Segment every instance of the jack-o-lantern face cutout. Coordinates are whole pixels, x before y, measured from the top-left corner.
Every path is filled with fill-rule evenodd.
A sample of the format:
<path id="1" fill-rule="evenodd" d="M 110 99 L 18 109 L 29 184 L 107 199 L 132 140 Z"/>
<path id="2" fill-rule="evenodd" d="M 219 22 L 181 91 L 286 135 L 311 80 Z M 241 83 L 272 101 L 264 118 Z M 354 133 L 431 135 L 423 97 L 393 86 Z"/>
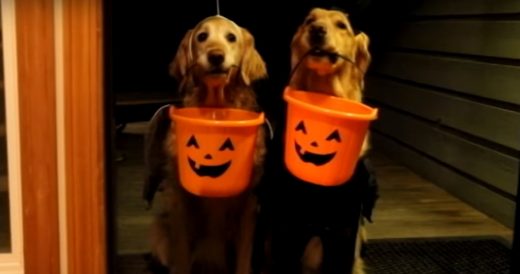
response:
<path id="1" fill-rule="evenodd" d="M 258 129 L 264 120 L 263 114 L 232 108 L 204 108 L 192 107 L 178 108 L 170 107 L 170 116 L 174 123 L 171 129 L 176 138 L 170 143 L 170 147 L 176 157 L 171 159 L 173 167 L 178 175 L 176 179 L 182 188 L 191 194 L 201 197 L 228 197 L 237 195 L 248 189 L 252 181 L 252 174 L 254 169 L 255 151 L 258 139 Z"/>
<path id="2" fill-rule="evenodd" d="M 225 161 L 224 163 L 216 164 L 210 164 L 214 159 L 214 155 L 210 153 L 201 153 L 204 154 L 203 160 L 205 162 L 201 164 L 202 160 L 196 160 L 188 155 L 187 159 L 189 164 L 194 173 L 201 177 L 207 176 L 213 178 L 219 177 L 225 173 L 232 164 L 232 160 Z M 217 153 L 223 153 L 227 151 L 234 151 L 234 146 L 230 138 L 227 138 L 219 148 Z M 193 134 L 187 142 L 186 147 L 201 150 L 201 148 L 195 136 Z"/>
<path id="3" fill-rule="evenodd" d="M 352 176 L 358 163 L 370 121 L 376 118 L 377 110 L 352 100 L 323 94 L 317 92 L 297 90 L 287 87 L 284 93 L 284 99 L 287 103 L 287 113 L 285 126 L 284 155 L 284 165 L 290 173 L 302 181 L 323 186 L 336 186 L 346 183 Z"/>
<path id="4" fill-rule="evenodd" d="M 337 152 L 335 151 L 327 153 L 319 153 L 320 147 L 320 143 L 316 140 L 311 140 L 309 149 L 303 149 L 301 144 L 300 144 L 295 139 L 295 147 L 298 157 L 304 162 L 313 164 L 317 166 L 321 166 L 328 163 L 335 157 Z M 341 137 L 338 129 L 334 129 L 324 140 L 326 142 L 332 142 L 341 143 Z M 300 121 L 297 125 L 295 129 L 296 132 L 299 132 L 304 135 L 307 135 L 307 130 L 304 121 Z"/>

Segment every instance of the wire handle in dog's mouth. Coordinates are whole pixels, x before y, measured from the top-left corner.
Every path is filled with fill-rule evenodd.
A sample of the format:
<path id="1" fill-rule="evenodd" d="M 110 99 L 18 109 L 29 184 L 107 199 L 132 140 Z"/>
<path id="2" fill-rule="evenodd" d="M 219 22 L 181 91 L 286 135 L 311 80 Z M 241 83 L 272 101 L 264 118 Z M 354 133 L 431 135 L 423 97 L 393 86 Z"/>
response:
<path id="1" fill-rule="evenodd" d="M 226 81 L 230 82 L 231 73 L 232 75 L 234 69 L 239 69 L 239 65 L 235 64 L 232 64 L 227 71 L 222 71 L 218 70 L 208 71 L 209 74 L 215 73 L 226 73 L 227 80 Z M 187 83 L 188 85 L 187 77 L 183 77 L 178 86 L 177 89 L 178 94 L 183 94 L 183 93 L 186 88 Z M 196 62 L 194 62 L 188 66 L 186 71 L 186 75 L 190 75 L 192 70 L 198 65 Z"/>
<path id="2" fill-rule="evenodd" d="M 291 71 L 289 77 L 289 83 L 291 82 L 294 75 L 296 71 L 307 57 L 309 56 L 324 57 L 328 57 L 330 61 L 334 63 L 336 62 L 338 58 L 340 58 L 350 63 L 357 69 L 364 74 L 366 72 L 359 68 L 358 66 L 355 62 L 355 61 L 348 57 L 335 52 L 331 52 L 318 48 L 312 48 L 306 52 L 301 58 Z"/>
<path id="3" fill-rule="evenodd" d="M 346 57 L 340 55 L 336 53 L 326 51 L 318 48 L 315 48 L 310 50 L 310 55 L 320 57 L 328 57 L 331 62 L 334 63 L 335 63 L 340 56 L 344 59 L 349 61 L 350 62 L 354 63 L 352 60 Z"/>

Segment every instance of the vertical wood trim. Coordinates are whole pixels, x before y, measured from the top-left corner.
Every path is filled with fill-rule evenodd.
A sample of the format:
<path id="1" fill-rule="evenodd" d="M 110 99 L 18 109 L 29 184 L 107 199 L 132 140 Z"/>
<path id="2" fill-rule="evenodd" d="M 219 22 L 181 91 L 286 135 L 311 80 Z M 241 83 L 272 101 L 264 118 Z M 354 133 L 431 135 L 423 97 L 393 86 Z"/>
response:
<path id="1" fill-rule="evenodd" d="M 58 221 L 56 133 L 55 73 L 54 44 L 53 0 L 16 0 L 16 11 L 18 74 L 20 123 L 21 162 L 22 168 L 22 189 L 25 273 L 29 274 L 54 273 L 59 273 L 59 232 Z"/>
<path id="2" fill-rule="evenodd" d="M 23 273 L 24 268 L 23 259 L 23 221 L 22 200 L 21 177 L 20 146 L 19 104 L 16 37 L 15 0 L 1 0 L 1 16 L 2 26 L 1 30 L 2 42 L 3 66 L 5 94 L 6 128 L 5 134 L 7 142 L 8 170 L 9 217 L 11 240 L 11 253 L 0 253 L 0 273 L 10 273 L 14 274 Z"/>
<path id="3" fill-rule="evenodd" d="M 66 186 L 65 137 L 65 115 L 64 82 L 64 65 L 63 61 L 64 57 L 63 34 L 63 4 L 62 0 L 54 0 L 55 45 L 56 87 L 56 112 L 57 134 L 57 161 L 58 183 L 59 224 L 60 236 L 60 274 L 69 274 L 68 270 L 67 225 L 67 215 Z"/>
<path id="4" fill-rule="evenodd" d="M 104 127 L 103 93 L 102 40 L 102 0 L 63 0 L 64 87 L 65 123 L 65 142 L 67 225 L 68 267 L 69 273 L 80 274 L 106 274 L 106 244 L 104 147 L 103 131 Z"/>

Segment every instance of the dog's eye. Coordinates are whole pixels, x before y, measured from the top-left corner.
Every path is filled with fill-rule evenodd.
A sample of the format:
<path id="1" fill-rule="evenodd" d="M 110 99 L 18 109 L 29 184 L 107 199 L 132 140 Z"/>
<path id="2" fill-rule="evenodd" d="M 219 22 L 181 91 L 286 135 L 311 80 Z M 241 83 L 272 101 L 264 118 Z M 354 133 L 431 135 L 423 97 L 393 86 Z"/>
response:
<path id="1" fill-rule="evenodd" d="M 347 26 L 344 22 L 338 21 L 336 24 L 337 27 L 341 29 L 347 29 Z"/>
<path id="2" fill-rule="evenodd" d="M 198 143 L 193 134 L 188 141 L 187 145 L 185 146 L 189 147 L 193 146 L 197 148 L 198 150 L 199 146 Z"/>
<path id="3" fill-rule="evenodd" d="M 231 33 L 228 33 L 226 37 L 227 40 L 232 43 L 235 42 L 236 42 L 237 39 L 235 34 Z"/>
<path id="4" fill-rule="evenodd" d="M 206 41 L 208 37 L 208 33 L 204 32 L 202 32 L 197 35 L 197 40 L 198 42 L 202 42 Z"/>
<path id="5" fill-rule="evenodd" d="M 334 140 L 339 143 L 340 141 L 341 143 L 341 139 L 339 133 L 339 132 L 340 131 L 336 130 L 330 134 L 326 139 L 327 141 L 331 141 Z"/>
<path id="6" fill-rule="evenodd" d="M 230 139 L 228 137 L 225 142 L 222 145 L 219 150 L 219 151 L 223 151 L 227 149 L 233 151 L 234 149 L 234 147 Z"/>
<path id="7" fill-rule="evenodd" d="M 307 134 L 307 132 L 303 121 L 300 121 L 297 126 L 296 125 L 295 131 L 301 131 L 305 134 Z"/>
<path id="8" fill-rule="evenodd" d="M 311 23 L 315 22 L 315 18 L 309 18 L 305 20 L 304 24 L 306 25 L 313 24 Z"/>

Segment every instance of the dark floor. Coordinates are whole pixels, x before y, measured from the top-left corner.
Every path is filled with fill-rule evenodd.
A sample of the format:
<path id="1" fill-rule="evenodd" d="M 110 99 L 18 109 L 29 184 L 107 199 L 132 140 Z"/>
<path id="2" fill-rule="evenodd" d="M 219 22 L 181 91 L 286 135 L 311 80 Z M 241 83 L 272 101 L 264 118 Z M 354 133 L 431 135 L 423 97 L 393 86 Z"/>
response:
<path id="1" fill-rule="evenodd" d="M 450 195 L 446 192 L 382 154 L 374 151 L 372 158 L 378 174 L 381 193 L 381 197 L 376 207 L 373 224 L 368 225 L 368 236 L 372 239 L 405 238 L 456 237 L 467 236 L 495 236 L 510 240 L 512 236 L 511 230 Z M 141 191 L 143 184 L 143 134 L 146 129 L 146 123 L 135 123 L 127 126 L 124 132 L 117 141 L 117 148 L 125 158 L 118 166 L 118 192 L 116 204 L 117 208 L 117 238 L 119 254 L 133 254 L 146 253 L 148 249 L 148 228 L 156 207 L 149 211 L 145 210 L 145 205 L 141 197 Z"/>
<path id="2" fill-rule="evenodd" d="M 154 207 L 150 210 L 146 210 L 146 205 L 141 195 L 143 184 L 143 168 L 144 164 L 143 157 L 143 134 L 146 124 L 129 124 L 122 135 L 117 140 L 116 147 L 119 156 L 124 158 L 119 163 L 117 167 L 117 198 L 116 202 L 117 230 L 117 249 L 119 254 L 134 253 L 141 253 L 148 250 L 148 228 L 154 214 L 158 210 L 158 206 Z M 160 199 L 160 195 L 156 198 Z"/>
<path id="3" fill-rule="evenodd" d="M 511 249 L 501 238 L 491 237 L 462 237 L 452 238 L 445 238 L 391 239 L 369 240 L 364 257 L 367 274 L 458 274 L 462 273 L 493 274 L 508 274 L 511 264 Z M 167 269 L 151 262 L 149 254 L 128 254 L 119 256 L 117 260 L 117 274 L 168 274 Z"/>
<path id="4" fill-rule="evenodd" d="M 461 237 L 468 236 L 496 236 L 511 241 L 513 231 L 486 215 L 476 210 L 427 180 L 419 176 L 389 157 L 376 151 L 372 158 L 378 177 L 381 197 L 376 206 L 374 216 L 374 223 L 368 225 L 368 237 L 372 239 L 401 238 Z"/>

